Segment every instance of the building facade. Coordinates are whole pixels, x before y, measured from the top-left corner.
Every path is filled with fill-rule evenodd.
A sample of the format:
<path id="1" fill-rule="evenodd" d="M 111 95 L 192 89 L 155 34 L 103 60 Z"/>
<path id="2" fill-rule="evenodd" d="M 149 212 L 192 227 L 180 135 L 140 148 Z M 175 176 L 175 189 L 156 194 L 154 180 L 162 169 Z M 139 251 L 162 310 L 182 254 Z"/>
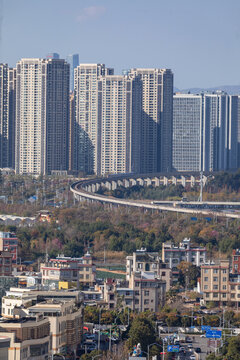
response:
<path id="1" fill-rule="evenodd" d="M 0 251 L 0 276 L 3 277 L 7 277 L 12 276 L 12 255 L 10 252 L 6 251 Z"/>
<path id="2" fill-rule="evenodd" d="M 206 304 L 210 302 L 214 302 L 219 305 L 226 305 L 229 300 L 232 299 L 230 292 L 231 287 L 229 281 L 230 269 L 230 265 L 229 260 L 221 260 L 218 262 L 210 262 L 205 264 L 201 266 L 201 290 L 203 293 L 203 299 Z"/>
<path id="3" fill-rule="evenodd" d="M 74 300 L 59 300 L 49 300 L 37 303 L 37 304 L 32 306 L 28 309 L 30 316 L 34 316 L 37 314 L 41 314 L 49 320 L 50 324 L 50 328 L 52 339 L 52 353 L 70 354 L 73 353 L 76 355 L 77 350 L 79 350 L 82 339 L 83 329 L 83 307 L 76 307 L 76 304 Z"/>
<path id="4" fill-rule="evenodd" d="M 66 57 L 66 61 L 70 64 L 70 91 L 72 92 L 74 89 L 74 71 L 77 66 L 79 66 L 79 55 L 77 54 L 71 54 L 73 55 L 69 55 Z"/>
<path id="5" fill-rule="evenodd" d="M 178 265 L 182 262 L 187 262 L 199 267 L 206 262 L 207 251 L 206 248 L 199 247 L 195 247 L 191 245 L 191 240 L 186 238 L 178 245 L 180 246 L 175 246 L 170 243 L 164 243 L 162 246 L 162 261 L 167 264 L 172 271 L 173 280 L 177 280 L 179 272 Z"/>
<path id="6" fill-rule="evenodd" d="M 40 270 L 42 274 L 42 285 L 48 285 L 55 284 L 56 288 L 58 288 L 60 282 L 75 282 L 78 287 L 81 283 L 84 286 L 94 285 L 95 281 L 95 267 L 93 263 L 92 255 L 86 254 L 81 258 L 72 258 L 68 257 L 60 256 L 55 259 L 51 259 L 47 262 L 40 265 Z"/>
<path id="7" fill-rule="evenodd" d="M 39 315 L 35 317 L 29 317 L 22 319 L 17 319 L 5 320 L 1 321 L 0 326 L 0 333 L 1 337 L 6 336 L 9 340 L 8 355 L 7 360 L 18 360 L 31 359 L 48 360 L 51 353 L 50 342 L 50 325 L 48 319 L 45 318 Z"/>
<path id="8" fill-rule="evenodd" d="M 173 96 L 173 166 L 174 170 L 182 172 L 187 171 L 201 171 L 202 167 L 202 117 L 203 113 L 202 109 L 203 103 L 203 95 L 183 94 L 177 94 Z"/>
<path id="9" fill-rule="evenodd" d="M 113 69 L 106 68 L 104 64 L 81 64 L 75 69 L 74 76 L 75 106 L 75 170 L 79 172 L 88 173 L 98 173 L 98 164 L 100 164 L 101 146 L 99 134 L 100 134 L 99 128 L 101 125 L 98 120 L 98 108 L 97 85 L 97 80 L 100 75 L 113 74 Z"/>
<path id="10" fill-rule="evenodd" d="M 147 252 L 145 248 L 134 252 L 132 256 L 126 256 L 126 280 L 129 281 L 133 273 L 141 271 L 154 273 L 156 277 L 166 282 L 166 291 L 170 290 L 171 282 L 171 270 L 169 266 L 163 262 L 158 253 Z"/>
<path id="11" fill-rule="evenodd" d="M 29 173 L 34 175 L 45 174 L 49 174 L 53 170 L 67 170 L 68 166 L 68 142 L 69 76 L 69 65 L 63 60 L 23 59 L 17 63 L 16 79 L 16 122 L 15 157 L 16 161 L 15 168 L 17 173 L 22 174 Z"/>
<path id="12" fill-rule="evenodd" d="M 134 77 L 138 77 L 141 82 L 141 103 L 140 117 L 141 121 L 140 148 L 140 159 L 141 166 L 140 171 L 141 173 L 164 172 L 170 172 L 172 168 L 172 141 L 173 119 L 173 75 L 170 69 L 130 69 L 129 76 Z"/>
<path id="13" fill-rule="evenodd" d="M 6 64 L 0 64 L 0 168 L 8 167 L 9 165 L 9 107 L 8 86 L 8 65 Z"/>
<path id="14" fill-rule="evenodd" d="M 108 75 L 104 76 L 100 76 L 98 80 L 98 114 L 99 132 L 98 136 L 100 140 L 100 161 L 98 173 L 103 175 L 110 174 L 140 172 L 140 137 L 140 120 L 139 113 L 134 106 L 133 99 L 134 95 L 133 93 L 137 87 L 136 80 L 126 76 L 120 75 Z"/>
<path id="15" fill-rule="evenodd" d="M 17 262 L 18 246 L 18 239 L 14 233 L 8 232 L 4 232 L 0 231 L 0 251 L 7 251 L 12 254 L 12 260 L 13 262 Z"/>

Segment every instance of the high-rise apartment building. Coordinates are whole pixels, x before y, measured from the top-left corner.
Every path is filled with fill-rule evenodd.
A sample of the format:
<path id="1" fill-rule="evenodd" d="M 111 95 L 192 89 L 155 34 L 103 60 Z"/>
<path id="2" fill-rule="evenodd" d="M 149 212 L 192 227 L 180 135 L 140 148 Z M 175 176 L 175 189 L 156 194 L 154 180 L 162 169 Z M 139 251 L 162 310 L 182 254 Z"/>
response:
<path id="1" fill-rule="evenodd" d="M 239 167 L 238 164 L 238 142 L 240 145 L 240 137 L 238 141 L 238 133 L 240 130 L 240 122 L 239 124 L 240 117 L 238 116 L 239 102 L 239 96 L 235 96 L 231 95 L 233 96 L 229 96 L 228 101 L 229 102 L 228 109 L 228 128 L 227 149 L 227 168 L 230 169 L 236 169 Z"/>
<path id="2" fill-rule="evenodd" d="M 46 93 L 46 150 L 45 173 L 50 174 L 52 170 L 68 170 L 68 150 L 69 114 L 69 64 L 64 60 L 50 60 L 47 62 Z"/>
<path id="3" fill-rule="evenodd" d="M 100 76 L 98 80 L 98 111 L 99 135 L 101 147 L 101 157 L 98 169 L 101 174 L 111 174 L 135 172 L 140 172 L 140 159 L 139 155 L 140 151 L 140 113 L 137 109 L 133 99 L 134 93 L 136 90 L 135 101 L 140 87 L 136 85 L 137 79 L 122 75 L 109 75 L 105 76 Z"/>
<path id="4" fill-rule="evenodd" d="M 176 94 L 173 98 L 173 142 L 172 157 L 173 169 L 180 172 L 189 171 L 200 171 L 202 167 L 202 156 L 201 158 L 202 150 L 202 123 L 203 113 L 202 109 L 203 103 L 203 95 L 183 94 Z"/>
<path id="5" fill-rule="evenodd" d="M 141 104 L 141 151 L 140 155 L 141 163 L 141 167 L 140 171 L 143 173 L 163 171 L 167 172 L 172 170 L 172 125 L 173 81 L 173 75 L 170 69 L 133 69 L 129 72 L 129 76 L 138 77 L 141 81 L 142 86 L 141 91 L 142 95 Z"/>
<path id="6" fill-rule="evenodd" d="M 9 68 L 8 71 L 8 94 L 9 100 L 8 98 L 9 104 L 8 102 L 9 108 L 8 112 L 9 114 L 9 162 L 8 166 L 12 168 L 15 168 L 15 137 L 16 109 L 16 68 Z"/>
<path id="7" fill-rule="evenodd" d="M 75 71 L 76 121 L 76 169 L 88 173 L 94 172 L 99 174 L 129 172 L 144 172 L 171 171 L 172 165 L 172 111 L 173 77 L 171 70 L 165 69 L 132 69 L 121 76 L 113 77 L 113 71 L 100 64 L 79 65 Z"/>
<path id="8" fill-rule="evenodd" d="M 8 87 L 8 65 L 6 64 L 0 64 L 0 168 L 7 167 L 9 166 L 9 108 Z"/>
<path id="9" fill-rule="evenodd" d="M 16 172 L 21 174 L 28 173 L 39 175 L 40 174 L 49 174 L 53 170 L 67 170 L 68 166 L 68 136 L 69 82 L 69 65 L 63 60 L 27 59 L 23 59 L 17 63 L 16 102 L 16 162 L 15 166 Z"/>
<path id="10" fill-rule="evenodd" d="M 173 103 L 173 166 L 176 171 L 217 171 L 231 169 L 237 169 L 238 165 L 238 144 L 240 140 L 239 129 L 239 118 L 240 120 L 239 101 L 238 96 L 230 96 L 222 92 L 211 93 L 213 94 L 208 93 L 196 95 L 190 94 L 174 94 Z"/>
<path id="11" fill-rule="evenodd" d="M 79 56 L 78 54 L 74 54 L 72 55 L 68 55 L 66 58 L 67 61 L 70 65 L 70 91 L 73 91 L 74 89 L 74 70 L 78 65 L 79 67 Z"/>
<path id="12" fill-rule="evenodd" d="M 70 171 L 74 170 L 74 156 L 75 144 L 74 142 L 75 138 L 74 134 L 75 126 L 75 99 L 74 92 L 71 92 L 69 96 L 69 153 L 69 169 Z"/>
<path id="13" fill-rule="evenodd" d="M 0 64 L 0 168 L 7 167 L 14 167 L 15 145 L 15 116 L 16 94 L 16 69 L 9 68 L 7 64 Z"/>
<path id="14" fill-rule="evenodd" d="M 98 163 L 100 163 L 100 155 L 101 157 L 100 148 L 100 131 L 101 124 L 98 118 L 98 102 L 97 81 L 99 76 L 102 75 L 113 74 L 113 69 L 108 69 L 102 64 L 80 64 L 75 70 L 74 86 L 75 96 L 75 157 L 74 164 L 75 170 L 87 173 L 98 173 Z"/>
<path id="15" fill-rule="evenodd" d="M 227 147 L 228 119 L 228 96 L 226 93 L 219 92 L 211 94 L 204 94 L 204 105 L 203 138 L 203 171 L 212 171 L 227 170 Z"/>

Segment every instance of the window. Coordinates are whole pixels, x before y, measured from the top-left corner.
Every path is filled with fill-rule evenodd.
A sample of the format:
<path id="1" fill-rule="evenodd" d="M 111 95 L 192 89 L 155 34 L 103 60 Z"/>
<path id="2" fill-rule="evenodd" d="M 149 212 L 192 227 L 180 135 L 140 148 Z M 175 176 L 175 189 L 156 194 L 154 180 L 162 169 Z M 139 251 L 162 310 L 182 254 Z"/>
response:
<path id="1" fill-rule="evenodd" d="M 215 282 L 218 281 L 218 277 L 213 277 L 213 281 Z"/>
<path id="2" fill-rule="evenodd" d="M 223 293 L 222 296 L 222 298 L 226 298 L 226 293 Z"/>
<path id="3" fill-rule="evenodd" d="M 145 290 L 144 292 L 144 296 L 149 296 L 149 291 Z"/>
<path id="4" fill-rule="evenodd" d="M 228 288 L 226 287 L 228 286 L 224 285 L 222 286 L 223 290 L 226 290 Z"/>
<path id="5" fill-rule="evenodd" d="M 206 281 L 208 281 L 208 277 L 204 277 L 204 281 L 208 282 Z"/>
<path id="6" fill-rule="evenodd" d="M 223 277 L 223 281 L 226 282 L 227 280 L 227 278 L 225 277 Z"/>
<path id="7" fill-rule="evenodd" d="M 231 290 L 235 290 L 235 286 L 233 285 L 231 285 Z"/>
<path id="8" fill-rule="evenodd" d="M 208 289 L 208 285 L 204 285 L 204 288 L 205 290 Z"/>
<path id="9" fill-rule="evenodd" d="M 218 269 L 213 269 L 213 273 L 216 274 L 218 274 Z"/>
<path id="10" fill-rule="evenodd" d="M 213 290 L 218 290 L 218 285 L 213 285 Z"/>
<path id="11" fill-rule="evenodd" d="M 166 272 L 162 272 L 162 275 L 163 277 L 166 276 Z"/>
<path id="12" fill-rule="evenodd" d="M 227 273 L 227 269 L 223 269 L 222 273 L 225 274 Z"/>
<path id="13" fill-rule="evenodd" d="M 145 299 L 144 302 L 145 306 L 147 304 L 149 304 L 149 300 L 147 299 Z"/>
<path id="14" fill-rule="evenodd" d="M 213 293 L 213 297 L 216 298 L 218 297 L 218 293 Z"/>
<path id="15" fill-rule="evenodd" d="M 209 298 L 209 293 L 206 293 L 206 298 Z"/>
<path id="16" fill-rule="evenodd" d="M 139 296 L 139 291 L 135 291 L 135 296 Z"/>
<path id="17" fill-rule="evenodd" d="M 204 272 L 205 274 L 208 273 L 208 269 L 204 269 Z"/>
<path id="18" fill-rule="evenodd" d="M 235 298 L 235 294 L 231 294 L 231 298 Z"/>

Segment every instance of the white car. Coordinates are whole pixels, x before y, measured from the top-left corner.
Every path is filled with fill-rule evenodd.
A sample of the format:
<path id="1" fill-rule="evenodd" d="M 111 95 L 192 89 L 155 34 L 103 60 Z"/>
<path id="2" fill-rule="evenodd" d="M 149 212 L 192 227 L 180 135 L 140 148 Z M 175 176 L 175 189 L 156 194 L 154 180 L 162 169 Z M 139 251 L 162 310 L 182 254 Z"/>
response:
<path id="1" fill-rule="evenodd" d="M 188 358 L 191 360 L 196 360 L 196 358 L 194 354 L 193 354 Z"/>

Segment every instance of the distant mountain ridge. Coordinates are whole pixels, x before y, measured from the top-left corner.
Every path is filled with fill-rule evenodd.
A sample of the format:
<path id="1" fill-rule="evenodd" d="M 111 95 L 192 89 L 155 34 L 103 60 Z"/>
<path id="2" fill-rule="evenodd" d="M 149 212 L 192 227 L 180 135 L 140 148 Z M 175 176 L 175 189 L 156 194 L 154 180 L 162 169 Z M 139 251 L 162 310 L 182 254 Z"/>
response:
<path id="1" fill-rule="evenodd" d="M 203 92 L 213 92 L 219 90 L 223 91 L 229 94 L 230 95 L 240 95 L 240 85 L 222 85 L 224 86 L 219 86 L 208 88 L 190 88 L 181 90 L 177 88 L 174 88 L 174 92 L 188 93 L 189 92 L 193 94 L 197 94 Z"/>

